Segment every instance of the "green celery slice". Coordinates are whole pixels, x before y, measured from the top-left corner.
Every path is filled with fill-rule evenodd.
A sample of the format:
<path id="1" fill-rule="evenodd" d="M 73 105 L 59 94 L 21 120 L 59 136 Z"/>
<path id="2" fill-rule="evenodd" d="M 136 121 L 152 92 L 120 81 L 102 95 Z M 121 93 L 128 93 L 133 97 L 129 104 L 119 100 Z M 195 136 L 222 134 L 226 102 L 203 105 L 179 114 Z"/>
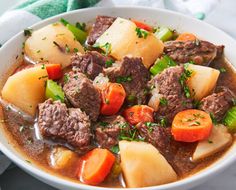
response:
<path id="1" fill-rule="evenodd" d="M 51 80 L 47 80 L 46 84 L 46 88 L 45 95 L 48 100 L 49 98 L 53 99 L 53 101 L 59 100 L 63 103 L 65 99 L 65 96 L 61 86 L 58 85 L 55 81 Z"/>
<path id="2" fill-rule="evenodd" d="M 235 134 L 236 130 L 236 106 L 233 107 L 227 111 L 226 115 L 224 119 L 224 122 L 227 127 L 228 127 L 229 131 L 234 132 Z"/>
<path id="3" fill-rule="evenodd" d="M 164 69 L 165 69 L 169 67 L 178 65 L 168 56 L 167 55 L 163 56 L 160 60 L 159 58 L 150 69 L 151 74 L 154 75 L 161 73 Z"/>
<path id="4" fill-rule="evenodd" d="M 81 44 L 85 44 L 83 43 L 85 42 L 87 37 L 87 33 L 83 31 L 80 29 L 79 29 L 75 26 L 71 24 L 67 24 L 66 26 L 74 35 L 77 41 L 78 40 Z"/>
<path id="5" fill-rule="evenodd" d="M 170 40 L 172 38 L 173 34 L 173 33 L 169 28 L 165 27 L 160 27 L 160 29 L 159 27 L 155 33 L 156 38 L 157 37 L 164 42 Z"/>

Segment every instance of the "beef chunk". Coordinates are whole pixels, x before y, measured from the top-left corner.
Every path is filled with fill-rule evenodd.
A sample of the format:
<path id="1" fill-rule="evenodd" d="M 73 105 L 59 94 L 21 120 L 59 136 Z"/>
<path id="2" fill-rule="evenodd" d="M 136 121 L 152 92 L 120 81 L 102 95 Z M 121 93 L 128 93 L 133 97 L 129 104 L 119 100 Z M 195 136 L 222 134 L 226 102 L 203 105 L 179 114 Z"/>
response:
<path id="1" fill-rule="evenodd" d="M 93 80 L 99 73 L 102 73 L 104 67 L 107 60 L 108 61 L 112 59 L 110 58 L 109 58 L 95 51 L 88 51 L 84 54 L 75 54 L 72 58 L 72 63 L 73 69 L 74 71 L 78 71 L 83 73 L 91 79 Z"/>
<path id="2" fill-rule="evenodd" d="M 76 72 L 71 72 L 67 74 L 67 80 L 63 87 L 63 89 L 67 98 L 74 107 L 79 108 L 84 111 L 89 116 L 92 121 L 96 121 L 100 112 L 100 106 L 101 102 L 100 95 L 99 91 L 93 86 L 92 81 L 87 78 L 84 74 Z"/>
<path id="3" fill-rule="evenodd" d="M 186 109 L 192 108 L 192 99 L 190 98 L 186 98 L 182 87 L 179 81 L 181 76 L 182 75 L 184 71 L 184 67 L 182 66 L 178 66 L 174 67 L 171 67 L 165 70 L 161 73 L 160 74 L 155 76 L 149 83 L 149 85 L 158 89 L 160 94 L 162 95 L 162 98 L 166 99 L 167 104 L 165 105 L 160 105 L 157 112 L 154 114 L 160 118 L 166 118 L 166 120 L 170 123 L 171 123 L 175 115 L 179 112 Z"/>
<path id="4" fill-rule="evenodd" d="M 90 45 L 93 45 L 100 36 L 110 27 L 115 20 L 117 18 L 106 16 L 97 16 L 96 19 L 95 23 L 93 25 L 88 37 L 87 43 Z"/>
<path id="5" fill-rule="evenodd" d="M 183 175 L 192 170 L 196 165 L 195 163 L 191 162 L 191 160 L 190 159 L 195 149 L 196 145 L 196 143 L 188 143 L 178 142 L 174 140 L 171 134 L 171 128 L 165 128 L 153 123 L 147 122 L 145 123 L 141 122 L 136 126 L 138 130 L 140 135 L 148 142 L 155 146 L 167 160 L 179 175 Z"/>
<path id="6" fill-rule="evenodd" d="M 99 123 L 96 129 L 96 139 L 99 145 L 103 148 L 108 148 L 108 149 L 117 144 L 118 144 L 118 139 L 120 131 L 120 126 L 126 123 L 125 119 L 121 116 L 119 116 L 121 115 L 106 119 Z"/>
<path id="7" fill-rule="evenodd" d="M 234 96 L 231 91 L 230 91 L 226 89 L 224 91 L 216 93 L 214 93 L 202 99 L 200 103 L 200 109 L 207 112 L 207 113 L 211 113 L 215 118 L 218 121 L 222 120 L 222 119 L 227 111 L 232 105 L 232 101 L 234 97 Z"/>
<path id="8" fill-rule="evenodd" d="M 69 108 L 68 110 L 65 104 L 58 101 L 53 102 L 50 98 L 43 103 L 39 104 L 39 108 L 38 125 L 42 135 L 49 138 L 53 139 L 62 140 L 75 147 L 82 151 L 86 150 L 90 144 L 91 135 L 90 126 L 90 121 L 88 116 L 78 108 Z"/>
<path id="9" fill-rule="evenodd" d="M 107 75 L 110 81 L 113 82 L 117 82 L 122 84 L 125 89 L 127 96 L 131 95 L 136 97 L 138 101 L 138 103 L 141 103 L 145 97 L 145 89 L 150 77 L 149 71 L 147 69 L 143 64 L 141 58 L 136 58 L 124 57 L 123 61 L 121 63 L 113 64 L 114 66 L 104 69 L 105 75 Z"/>
<path id="10" fill-rule="evenodd" d="M 164 52 L 169 56 L 175 61 L 179 63 L 185 63 L 190 61 L 194 61 L 196 64 L 201 65 L 207 65 L 213 60 L 217 57 L 221 57 L 219 56 L 222 55 L 224 46 L 215 46 L 215 45 L 211 43 L 206 41 L 197 40 L 195 41 L 171 41 L 165 42 L 165 45 Z"/>

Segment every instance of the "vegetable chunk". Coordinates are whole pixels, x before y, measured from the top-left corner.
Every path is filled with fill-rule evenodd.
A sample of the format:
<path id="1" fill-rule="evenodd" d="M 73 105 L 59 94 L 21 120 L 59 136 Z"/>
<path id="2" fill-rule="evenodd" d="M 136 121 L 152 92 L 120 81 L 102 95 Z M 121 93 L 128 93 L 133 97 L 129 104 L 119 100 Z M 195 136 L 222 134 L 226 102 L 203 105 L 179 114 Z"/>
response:
<path id="1" fill-rule="evenodd" d="M 163 156 L 159 152 L 153 145 L 144 142 L 140 142 L 132 141 L 131 142 L 125 141 L 120 141 L 119 143 L 121 159 L 121 165 L 127 186 L 131 188 L 151 186 L 156 185 L 163 184 L 177 180 L 177 175 L 173 169 Z"/>
<path id="2" fill-rule="evenodd" d="M 163 43 L 151 33 L 144 30 L 148 35 L 145 37 L 139 37 L 136 30 L 137 26 L 132 21 L 118 17 L 110 27 L 97 39 L 96 43 L 105 51 L 107 50 L 107 44 L 109 44 L 109 54 L 119 60 L 121 60 L 124 56 L 129 55 L 136 57 L 142 57 L 145 67 L 149 68 L 160 55 L 162 54 L 164 47 Z"/>
<path id="3" fill-rule="evenodd" d="M 191 76 L 187 82 L 187 84 L 190 89 L 192 97 L 196 100 L 200 100 L 204 97 L 205 97 L 211 93 L 215 87 L 220 73 L 218 70 L 208 67 L 197 65 L 189 64 L 186 69 L 191 71 L 192 72 Z"/>
<path id="4" fill-rule="evenodd" d="M 172 123 L 172 126 L 171 131 L 173 136 L 176 141 L 191 142 L 193 142 L 205 139 L 209 137 L 212 127 L 212 121 L 209 114 L 206 113 L 206 112 L 195 109 L 188 109 L 190 110 L 185 110 L 178 113 L 175 117 Z"/>
<path id="5" fill-rule="evenodd" d="M 110 172 L 114 163 L 115 163 L 115 157 L 111 152 L 106 149 L 94 148 L 96 149 L 94 149 L 86 154 L 83 158 L 83 161 L 82 166 L 78 175 L 81 181 L 87 184 L 93 185 L 97 185 L 103 181 Z"/>
<path id="6" fill-rule="evenodd" d="M 61 147 L 57 147 L 52 149 L 50 156 L 50 165 L 55 169 L 62 169 L 68 167 L 77 160 L 78 157 L 77 156 L 74 152 L 68 149 Z"/>
<path id="7" fill-rule="evenodd" d="M 60 23 L 55 23 L 46 26 L 38 30 L 34 31 L 30 37 L 26 40 L 25 44 L 25 48 L 24 50 L 27 56 L 31 59 L 36 62 L 47 62 L 55 64 L 61 64 L 63 69 L 64 68 L 70 64 L 70 60 L 71 56 L 75 51 L 75 50 L 81 53 L 84 53 L 83 47 L 81 45 L 75 38 L 72 32 L 65 27 L 65 26 Z"/>
<path id="8" fill-rule="evenodd" d="M 206 140 L 202 141 L 199 142 L 193 155 L 192 160 L 195 161 L 193 162 L 198 161 L 212 155 L 217 152 L 218 152 L 228 145 L 232 142 L 232 138 L 231 134 L 227 131 L 227 128 L 223 125 L 218 125 L 213 127 L 211 134 Z"/>
<path id="9" fill-rule="evenodd" d="M 9 77 L 2 90 L 2 95 L 3 99 L 14 105 L 18 107 L 23 111 L 33 116 L 35 115 L 36 109 L 39 103 L 43 102 L 45 99 L 45 83 L 48 78 L 48 76 L 46 68 L 41 66 L 36 66 L 31 68 L 30 68 L 20 71 Z"/>

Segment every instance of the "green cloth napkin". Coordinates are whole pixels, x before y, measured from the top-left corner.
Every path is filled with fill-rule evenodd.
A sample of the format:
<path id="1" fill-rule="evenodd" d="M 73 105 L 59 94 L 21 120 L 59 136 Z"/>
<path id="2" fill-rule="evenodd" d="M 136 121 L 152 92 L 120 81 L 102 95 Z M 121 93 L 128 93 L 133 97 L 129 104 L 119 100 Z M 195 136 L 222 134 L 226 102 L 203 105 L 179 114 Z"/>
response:
<path id="1" fill-rule="evenodd" d="M 97 4 L 101 0 L 22 0 L 14 7 L 1 16 L 0 23 L 0 28 L 4 28 L 4 30 L 0 30 L 0 46 L 13 36 L 24 29 L 42 20 L 62 13 L 78 9 L 84 8 L 91 7 Z"/>
<path id="2" fill-rule="evenodd" d="M 90 7 L 95 5 L 99 0 L 24 0 L 14 7 L 13 9 L 19 9 L 24 10 L 33 14 L 41 18 L 41 19 L 45 19 L 55 15 L 74 10 L 82 8 Z"/>

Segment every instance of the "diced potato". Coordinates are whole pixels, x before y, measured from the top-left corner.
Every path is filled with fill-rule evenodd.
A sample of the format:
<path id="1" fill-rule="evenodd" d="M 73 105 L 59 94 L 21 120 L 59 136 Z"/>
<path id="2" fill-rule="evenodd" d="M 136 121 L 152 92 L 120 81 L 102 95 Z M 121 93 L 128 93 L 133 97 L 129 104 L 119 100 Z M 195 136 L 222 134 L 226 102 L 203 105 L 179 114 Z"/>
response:
<path id="1" fill-rule="evenodd" d="M 117 59 L 120 60 L 126 55 L 130 55 L 134 57 L 142 57 L 144 65 L 148 68 L 152 65 L 157 58 L 162 54 L 164 47 L 164 46 L 161 40 L 160 40 L 151 33 L 149 33 L 146 39 L 142 38 L 139 38 L 135 30 L 136 26 L 132 21 L 118 17 L 114 22 L 96 41 L 105 52 L 106 49 L 105 44 L 107 43 L 111 44 L 111 50 L 110 55 L 111 55 Z"/>
<path id="2" fill-rule="evenodd" d="M 75 153 L 68 149 L 61 147 L 56 147 L 55 149 L 54 147 L 50 154 L 50 165 L 55 169 L 62 169 L 68 167 L 74 163 L 76 161 L 77 157 L 76 153 Z"/>
<path id="3" fill-rule="evenodd" d="M 197 146 L 192 158 L 193 161 L 198 161 L 212 155 L 217 152 L 218 152 L 228 145 L 232 142 L 232 138 L 231 134 L 227 131 L 227 128 L 223 125 L 218 125 L 213 127 L 211 134 L 207 140 L 200 141 Z"/>
<path id="4" fill-rule="evenodd" d="M 132 188 L 139 187 L 143 187 L 163 184 L 171 182 L 177 180 L 177 175 L 170 165 L 166 160 L 153 145 L 144 142 L 140 142 L 130 141 L 132 142 L 124 141 L 119 142 L 121 161 L 121 165 L 125 180 L 128 187 Z"/>
<path id="5" fill-rule="evenodd" d="M 35 115 L 36 110 L 38 103 L 43 102 L 45 99 L 45 83 L 48 78 L 48 75 L 46 69 L 40 66 L 36 66 L 36 67 L 29 68 L 18 72 L 8 78 L 2 90 L 2 98 L 12 104 L 19 108 L 23 111 L 33 116 Z"/>
<path id="6" fill-rule="evenodd" d="M 220 73 L 218 70 L 208 67 L 197 65 L 189 64 L 187 69 L 192 71 L 193 72 L 190 78 L 187 82 L 187 84 L 189 87 L 191 91 L 191 93 L 195 100 L 200 100 L 204 97 L 205 97 L 211 93 L 215 87 Z"/>
<path id="7" fill-rule="evenodd" d="M 75 38 L 71 31 L 68 30 L 65 26 L 60 23 L 55 23 L 46 26 L 38 30 L 34 31 L 33 30 L 32 36 L 31 36 L 26 40 L 25 45 L 25 53 L 28 57 L 34 61 L 38 62 L 47 61 L 50 63 L 54 63 L 61 64 L 63 69 L 64 68 L 70 64 L 70 60 L 71 56 L 74 52 L 75 47 L 79 52 L 84 53 L 83 47 L 81 45 Z M 59 45 L 60 47 L 57 46 Z"/>

